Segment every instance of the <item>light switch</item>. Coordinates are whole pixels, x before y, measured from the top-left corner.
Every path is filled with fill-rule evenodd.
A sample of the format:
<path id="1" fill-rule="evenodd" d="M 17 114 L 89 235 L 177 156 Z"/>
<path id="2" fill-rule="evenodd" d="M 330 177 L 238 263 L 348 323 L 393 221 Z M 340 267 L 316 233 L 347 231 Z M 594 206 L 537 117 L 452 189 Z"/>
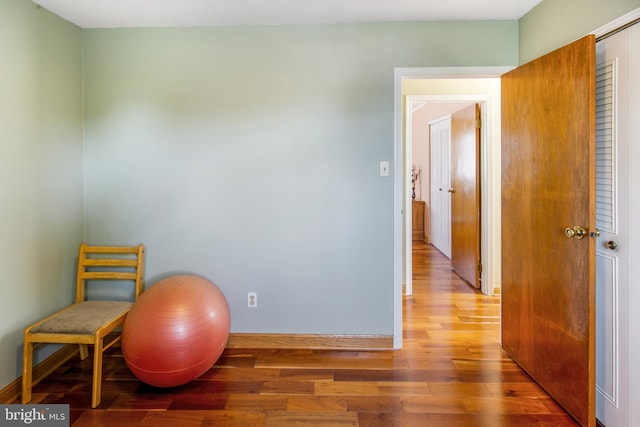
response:
<path id="1" fill-rule="evenodd" d="M 389 162 L 387 161 L 380 161 L 380 166 L 379 164 L 380 170 L 380 176 L 389 176 Z"/>

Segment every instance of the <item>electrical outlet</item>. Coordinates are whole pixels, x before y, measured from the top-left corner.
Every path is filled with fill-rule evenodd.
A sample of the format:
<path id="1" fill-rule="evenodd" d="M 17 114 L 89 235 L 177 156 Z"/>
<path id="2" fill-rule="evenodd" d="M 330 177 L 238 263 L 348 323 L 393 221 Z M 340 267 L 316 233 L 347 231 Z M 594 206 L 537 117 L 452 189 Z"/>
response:
<path id="1" fill-rule="evenodd" d="M 248 301 L 247 299 L 248 307 L 251 308 L 257 308 L 258 304 L 257 299 L 257 293 L 255 292 L 249 292 L 247 295 Z"/>

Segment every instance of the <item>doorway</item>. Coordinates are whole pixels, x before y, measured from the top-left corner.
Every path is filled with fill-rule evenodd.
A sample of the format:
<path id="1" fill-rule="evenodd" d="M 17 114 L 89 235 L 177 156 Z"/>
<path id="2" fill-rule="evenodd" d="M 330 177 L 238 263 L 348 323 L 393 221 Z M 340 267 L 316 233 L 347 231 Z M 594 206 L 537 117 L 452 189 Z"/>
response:
<path id="1" fill-rule="evenodd" d="M 412 294 L 411 269 L 411 218 L 404 212 L 411 213 L 411 149 L 406 140 L 407 131 L 405 120 L 408 102 L 445 103 L 472 102 L 480 103 L 483 110 L 484 131 L 481 145 L 482 161 L 480 167 L 482 194 L 481 227 L 484 231 L 481 241 L 483 272 L 483 292 L 490 295 L 494 293 L 493 287 L 499 287 L 500 283 L 500 105 L 499 77 L 513 67 L 454 67 L 450 68 L 399 68 L 395 70 L 394 82 L 394 107 L 395 127 L 393 172 L 394 180 L 394 206 L 403 208 L 394 210 L 394 348 L 402 348 L 402 299 L 404 293 Z"/>
<path id="2" fill-rule="evenodd" d="M 480 135 L 483 131 L 479 114 L 486 108 L 486 102 L 431 103 L 419 101 L 421 97 L 407 96 L 407 143 L 409 155 L 406 163 L 411 164 L 412 181 L 411 202 L 413 206 L 411 217 L 413 240 L 421 240 L 429 243 L 451 260 L 453 270 L 466 282 L 476 288 L 480 287 L 480 221 L 479 202 L 480 153 L 479 147 Z M 413 267 L 413 261 L 406 266 L 408 274 Z M 412 286 L 406 294 L 411 295 Z M 416 223 L 424 226 L 415 228 Z"/>

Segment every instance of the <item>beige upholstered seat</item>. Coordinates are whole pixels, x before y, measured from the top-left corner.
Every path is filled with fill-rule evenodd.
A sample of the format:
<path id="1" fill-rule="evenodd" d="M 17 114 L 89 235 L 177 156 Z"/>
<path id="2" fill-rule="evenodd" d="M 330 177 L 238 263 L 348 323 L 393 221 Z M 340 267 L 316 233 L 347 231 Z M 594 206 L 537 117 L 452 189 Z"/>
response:
<path id="1" fill-rule="evenodd" d="M 94 345 L 92 396 L 91 405 L 94 408 L 99 405 L 101 398 L 102 368 L 102 356 L 104 351 L 120 339 L 119 333 L 105 345 L 104 339 L 123 323 L 127 313 L 133 305 L 133 301 L 111 301 L 85 300 L 85 288 L 88 281 L 97 281 L 101 284 L 119 282 L 129 282 L 133 288 L 133 300 L 136 300 L 142 291 L 142 278 L 144 259 L 144 246 L 89 246 L 83 243 L 79 250 L 76 283 L 76 303 L 26 328 L 24 335 L 24 342 L 22 388 L 22 403 L 31 402 L 33 350 L 35 345 L 45 343 L 79 344 L 81 360 L 88 356 L 88 345 Z"/>

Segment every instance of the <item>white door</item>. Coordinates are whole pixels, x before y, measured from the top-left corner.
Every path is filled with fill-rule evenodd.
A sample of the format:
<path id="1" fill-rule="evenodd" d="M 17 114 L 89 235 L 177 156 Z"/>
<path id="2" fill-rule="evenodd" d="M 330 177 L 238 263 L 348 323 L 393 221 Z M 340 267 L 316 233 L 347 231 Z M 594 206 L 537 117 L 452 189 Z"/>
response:
<path id="1" fill-rule="evenodd" d="M 431 185 L 431 243 L 447 257 L 451 258 L 451 195 L 449 191 L 451 187 L 450 162 L 451 116 L 430 123 Z"/>
<path id="2" fill-rule="evenodd" d="M 639 218 L 638 213 L 633 213 L 629 202 L 631 191 L 638 191 L 639 183 L 630 183 L 630 167 L 638 167 L 640 159 L 631 159 L 631 143 L 639 141 L 640 135 L 632 134 L 631 111 L 639 111 L 640 101 L 629 95 L 632 84 L 638 85 L 639 75 L 631 73 L 630 62 L 632 55 L 638 56 L 638 47 L 640 43 L 640 26 L 636 25 L 597 43 L 597 75 L 596 186 L 596 224 L 601 233 L 596 245 L 596 417 L 608 427 L 625 427 L 630 425 L 630 386 L 629 377 L 634 364 L 639 363 L 630 359 L 630 270 L 630 218 Z"/>

